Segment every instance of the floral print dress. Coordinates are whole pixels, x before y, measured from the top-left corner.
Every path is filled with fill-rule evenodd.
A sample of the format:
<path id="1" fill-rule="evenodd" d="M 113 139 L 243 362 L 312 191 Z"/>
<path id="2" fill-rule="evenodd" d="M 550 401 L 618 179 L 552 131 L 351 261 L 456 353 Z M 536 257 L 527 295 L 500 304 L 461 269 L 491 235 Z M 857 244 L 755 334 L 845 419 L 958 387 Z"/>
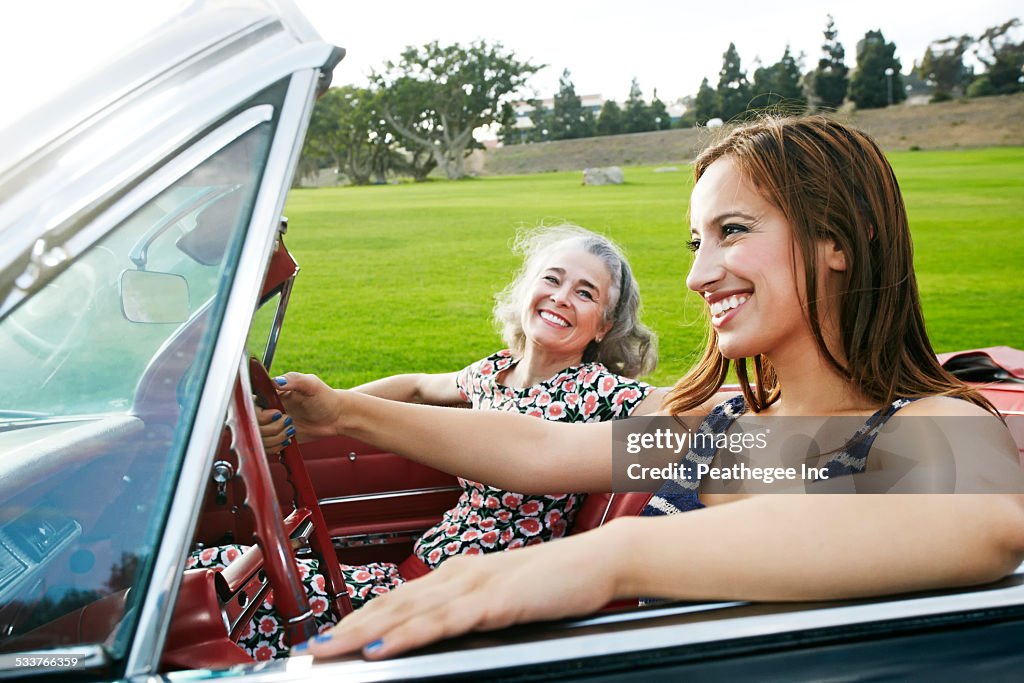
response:
<path id="1" fill-rule="evenodd" d="M 572 493 L 529 495 L 507 491 L 462 478 L 458 479 L 464 490 L 455 506 L 444 513 L 440 522 L 425 532 L 414 545 L 414 554 L 430 569 L 435 569 L 449 557 L 462 554 L 473 555 L 517 548 L 562 537 L 567 532 L 586 494 Z M 585 363 L 566 368 L 546 381 L 521 389 L 500 385 L 499 376 L 518 362 L 506 349 L 464 368 L 455 379 L 462 398 L 475 409 L 514 411 L 544 419 L 565 422 L 599 422 L 630 416 L 653 389 L 649 384 L 616 375 L 599 363 Z M 354 609 L 405 582 L 395 563 L 374 563 L 366 565 L 340 565 Z M 260 609 L 251 632 L 238 643 L 257 660 L 286 656 L 288 652 L 283 640 L 283 629 L 270 604 L 265 603 Z M 318 572 L 316 560 L 301 560 L 309 600 L 321 631 L 335 621 L 327 607 L 323 578 Z M 193 553 L 189 566 L 222 567 L 245 547 L 229 546 Z"/>

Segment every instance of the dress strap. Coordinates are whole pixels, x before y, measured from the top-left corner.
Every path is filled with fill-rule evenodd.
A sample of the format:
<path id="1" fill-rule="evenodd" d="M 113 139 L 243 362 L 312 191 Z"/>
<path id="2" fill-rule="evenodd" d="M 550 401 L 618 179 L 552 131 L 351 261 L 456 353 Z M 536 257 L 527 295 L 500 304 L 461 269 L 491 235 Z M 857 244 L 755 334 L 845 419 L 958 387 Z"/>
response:
<path id="1" fill-rule="evenodd" d="M 898 398 L 890 404 L 880 409 L 870 416 L 862 427 L 857 430 L 851 438 L 847 446 L 836 453 L 829 459 L 825 466 L 830 478 L 833 477 L 864 472 L 868 454 L 879 431 L 896 412 L 918 398 Z"/>
<path id="2" fill-rule="evenodd" d="M 697 464 L 711 464 L 717 452 L 714 439 L 696 439 L 697 447 L 691 446 L 679 464 L 688 465 L 682 468 L 683 478 L 666 481 L 654 495 L 641 513 L 641 516 L 660 516 L 676 514 L 705 507 L 698 498 L 699 481 L 696 476 Z M 747 410 L 743 395 L 738 395 L 715 406 L 701 423 L 697 433 L 711 435 L 726 432 L 735 420 Z"/>

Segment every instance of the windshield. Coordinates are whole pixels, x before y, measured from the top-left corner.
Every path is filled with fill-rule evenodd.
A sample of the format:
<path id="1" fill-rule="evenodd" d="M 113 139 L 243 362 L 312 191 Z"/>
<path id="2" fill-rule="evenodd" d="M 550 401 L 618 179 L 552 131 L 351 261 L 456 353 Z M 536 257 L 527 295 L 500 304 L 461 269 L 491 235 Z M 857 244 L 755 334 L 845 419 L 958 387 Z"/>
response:
<path id="1" fill-rule="evenodd" d="M 199 141 L 187 153 L 206 159 L 139 208 L 78 257 L 64 270 L 0 322 L 0 353 L 12 387 L 0 397 L 0 651 L 54 648 L 90 643 L 102 645 L 116 657 L 124 653 L 134 620 L 133 604 L 143 593 L 183 450 L 187 442 L 228 291 L 265 162 L 273 124 L 265 114 L 238 128 L 229 144 Z"/>

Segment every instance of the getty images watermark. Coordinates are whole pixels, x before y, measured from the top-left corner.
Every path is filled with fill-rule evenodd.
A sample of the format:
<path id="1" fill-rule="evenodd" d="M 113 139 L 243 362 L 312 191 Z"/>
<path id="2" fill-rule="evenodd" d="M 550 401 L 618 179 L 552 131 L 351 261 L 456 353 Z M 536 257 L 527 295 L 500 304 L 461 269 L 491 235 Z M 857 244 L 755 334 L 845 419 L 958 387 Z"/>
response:
<path id="1" fill-rule="evenodd" d="M 613 427 L 613 491 L 657 491 L 668 480 L 708 493 L 1024 493 L 1024 474 L 1019 453 L 1005 425 L 996 417 L 942 417 L 894 416 L 883 423 L 873 423 L 863 417 L 768 417 L 744 415 L 738 419 L 711 424 L 667 417 L 640 417 L 617 421 Z"/>

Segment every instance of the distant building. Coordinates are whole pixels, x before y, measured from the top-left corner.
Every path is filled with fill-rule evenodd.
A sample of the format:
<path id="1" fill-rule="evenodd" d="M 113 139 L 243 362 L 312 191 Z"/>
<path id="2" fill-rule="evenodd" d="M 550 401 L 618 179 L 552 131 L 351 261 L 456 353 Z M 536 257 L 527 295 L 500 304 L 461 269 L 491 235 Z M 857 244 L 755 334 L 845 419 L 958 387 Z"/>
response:
<path id="1" fill-rule="evenodd" d="M 524 101 L 520 101 L 513 104 L 516 119 L 515 128 L 531 128 L 533 124 L 530 118 L 530 114 L 534 111 L 534 106 L 530 102 Z M 602 95 L 598 94 L 580 95 L 581 104 L 584 109 L 588 109 L 593 113 L 595 117 L 599 114 L 604 102 Z M 554 98 L 552 97 L 539 100 L 542 109 L 551 110 L 554 105 Z"/>

